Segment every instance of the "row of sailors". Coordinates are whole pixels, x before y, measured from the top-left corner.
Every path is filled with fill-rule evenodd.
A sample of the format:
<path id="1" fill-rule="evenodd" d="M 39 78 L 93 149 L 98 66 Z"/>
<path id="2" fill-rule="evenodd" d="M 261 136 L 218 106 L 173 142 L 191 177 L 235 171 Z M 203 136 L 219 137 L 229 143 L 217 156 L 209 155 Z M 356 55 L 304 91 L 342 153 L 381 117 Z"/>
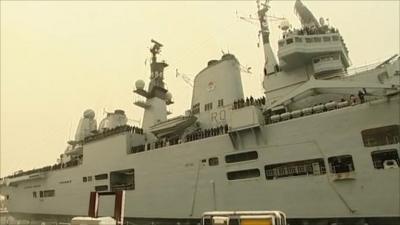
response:
<path id="1" fill-rule="evenodd" d="M 241 99 L 235 100 L 233 105 L 233 109 L 237 109 L 252 105 L 260 106 L 265 105 L 266 101 L 265 97 L 264 96 L 260 98 L 254 99 L 251 95 L 250 98 L 248 97 L 245 99 Z"/>
<path id="2" fill-rule="evenodd" d="M 22 170 L 17 172 L 12 175 L 6 176 L 6 178 L 11 178 L 27 175 L 29 175 L 40 172 L 46 172 L 52 170 L 52 166 L 48 166 L 38 169 L 34 169 L 27 171 L 22 171 Z"/>
<path id="3" fill-rule="evenodd" d="M 179 144 L 181 143 L 181 140 L 177 138 L 173 139 L 162 139 L 155 142 L 154 143 L 154 148 L 151 148 L 151 144 L 149 143 L 147 144 L 147 148 L 148 150 L 160 148 L 172 145 Z"/>
<path id="4" fill-rule="evenodd" d="M 351 105 L 361 104 L 366 102 L 365 97 L 364 97 L 367 93 L 364 88 L 363 90 L 358 92 L 358 100 L 355 95 L 350 95 L 350 98 L 348 102 L 346 99 L 342 98 L 340 102 L 332 101 L 327 102 L 329 103 L 322 104 L 324 103 L 316 104 L 312 107 L 305 108 L 297 110 L 290 112 L 283 113 L 278 115 L 274 115 L 270 117 L 272 123 L 277 122 L 283 120 L 287 120 L 293 118 L 297 118 L 303 116 L 310 115 L 314 113 L 319 113 L 336 109 L 338 109 Z"/>
<path id="5" fill-rule="evenodd" d="M 96 140 L 101 139 L 108 136 L 124 132 L 127 132 L 139 134 L 143 134 L 143 129 L 135 126 L 123 125 L 124 126 L 119 126 L 114 128 L 108 129 L 104 129 L 102 132 L 98 133 L 97 134 L 97 130 L 95 134 L 85 137 L 84 141 L 87 142 L 93 141 Z"/>
<path id="6" fill-rule="evenodd" d="M 219 135 L 226 134 L 228 133 L 229 129 L 228 125 L 226 123 L 226 125 L 208 129 L 201 130 L 193 133 L 191 134 L 186 135 L 185 140 L 185 142 L 189 142 Z M 148 143 L 145 145 L 141 145 L 132 147 L 131 150 L 132 153 L 136 153 L 141 152 L 147 150 L 151 150 L 169 146 L 178 144 L 182 144 L 182 140 L 178 138 L 170 139 L 165 138 L 157 141 L 153 143 Z"/>
<path id="7" fill-rule="evenodd" d="M 339 30 L 335 28 L 326 26 L 317 27 L 313 26 L 311 27 L 306 27 L 301 29 L 297 29 L 289 30 L 283 33 L 283 38 L 285 38 L 291 35 L 291 34 L 300 35 L 311 35 L 320 34 L 335 33 L 339 33 Z"/>
<path id="8" fill-rule="evenodd" d="M 229 129 L 228 125 L 226 123 L 223 127 L 221 124 L 221 126 L 214 128 L 206 129 L 198 131 L 194 133 L 190 134 L 186 136 L 185 141 L 188 142 L 205 138 L 215 136 L 224 134 L 228 133 Z"/>
<path id="9" fill-rule="evenodd" d="M 75 166 L 77 166 L 78 165 L 80 161 L 78 160 L 82 160 L 82 156 L 83 155 L 79 156 L 79 159 L 72 160 L 67 164 L 66 165 L 59 163 L 55 164 L 52 166 L 47 166 L 42 168 L 29 170 L 28 171 L 24 171 L 13 175 L 7 176 L 7 178 L 13 178 L 26 175 L 30 175 L 36 173 L 46 172 L 54 170 L 58 170 L 64 168 Z"/>

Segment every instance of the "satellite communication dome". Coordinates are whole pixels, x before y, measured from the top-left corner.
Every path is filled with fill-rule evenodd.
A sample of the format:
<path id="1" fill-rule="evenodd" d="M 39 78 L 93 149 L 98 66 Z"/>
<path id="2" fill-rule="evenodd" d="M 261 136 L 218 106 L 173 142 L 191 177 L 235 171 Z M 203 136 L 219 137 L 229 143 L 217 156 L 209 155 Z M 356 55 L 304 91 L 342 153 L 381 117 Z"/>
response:
<path id="1" fill-rule="evenodd" d="M 281 30 L 285 31 L 289 29 L 291 25 L 290 24 L 288 20 L 286 19 L 282 20 L 282 21 L 279 27 L 280 27 Z"/>
<path id="2" fill-rule="evenodd" d="M 92 109 L 88 109 L 86 110 L 85 110 L 83 115 L 85 119 L 86 118 L 93 119 L 95 117 L 95 113 Z"/>
<path id="3" fill-rule="evenodd" d="M 169 92 L 167 92 L 166 95 L 165 95 L 167 100 L 170 101 L 171 101 L 172 97 L 172 94 Z"/>
<path id="4" fill-rule="evenodd" d="M 143 90 L 145 85 L 145 82 L 142 80 L 137 80 L 135 83 L 136 89 L 141 90 Z"/>

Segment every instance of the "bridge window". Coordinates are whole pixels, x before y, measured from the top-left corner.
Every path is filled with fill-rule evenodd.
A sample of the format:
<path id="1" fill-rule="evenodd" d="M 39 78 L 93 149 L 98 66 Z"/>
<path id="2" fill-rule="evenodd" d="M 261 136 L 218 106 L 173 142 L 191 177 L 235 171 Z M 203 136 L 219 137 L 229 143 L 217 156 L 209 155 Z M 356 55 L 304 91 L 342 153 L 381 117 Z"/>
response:
<path id="1" fill-rule="evenodd" d="M 209 111 L 212 110 L 212 103 L 209 103 L 205 104 L 205 108 L 204 106 L 205 110 L 205 111 Z"/>
<path id="2" fill-rule="evenodd" d="M 227 176 L 228 180 L 233 180 L 246 179 L 250 178 L 259 177 L 260 175 L 260 170 L 258 169 L 247 169 L 249 170 L 245 170 L 229 172 L 228 171 Z"/>
<path id="3" fill-rule="evenodd" d="M 193 105 L 192 110 L 192 114 L 196 114 L 200 113 L 200 103 L 195 103 L 197 104 Z"/>
<path id="4" fill-rule="evenodd" d="M 312 38 L 305 38 L 306 43 L 310 43 L 314 41 L 313 40 Z"/>
<path id="5" fill-rule="evenodd" d="M 338 173 L 346 173 L 354 171 L 354 164 L 351 155 L 340 155 L 342 156 L 329 157 L 328 160 L 329 165 L 330 169 L 330 172 L 335 174 Z"/>
<path id="6" fill-rule="evenodd" d="M 95 180 L 103 180 L 108 179 L 108 174 L 100 174 L 95 176 Z"/>
<path id="7" fill-rule="evenodd" d="M 209 161 L 209 166 L 217 166 L 219 163 L 218 157 L 211 157 L 213 158 L 209 158 L 208 163 Z"/>
<path id="8" fill-rule="evenodd" d="M 135 188 L 135 180 L 134 169 L 130 169 L 126 170 L 114 171 L 110 173 L 110 181 L 111 191 L 124 190 L 134 190 Z"/>
<path id="9" fill-rule="evenodd" d="M 319 37 L 314 37 L 314 41 L 317 42 L 321 42 L 321 38 Z"/>
<path id="10" fill-rule="evenodd" d="M 286 177 L 298 176 L 309 175 L 321 175 L 326 173 L 326 170 L 324 161 L 321 157 L 317 159 L 314 159 L 298 161 L 291 162 L 285 163 L 266 165 L 265 168 L 266 179 L 268 180 Z"/>
<path id="11" fill-rule="evenodd" d="M 224 105 L 223 100 L 224 99 L 219 99 L 218 102 L 218 107 L 222 107 Z"/>
<path id="12" fill-rule="evenodd" d="M 332 36 L 332 40 L 335 41 L 339 41 L 339 37 L 337 36 Z"/>
<path id="13" fill-rule="evenodd" d="M 372 158 L 374 167 L 376 169 L 381 169 L 398 168 L 400 165 L 400 161 L 398 153 L 396 149 L 388 149 L 386 150 L 381 150 L 375 151 L 371 153 Z"/>
<path id="14" fill-rule="evenodd" d="M 278 43 L 279 47 L 283 47 L 284 45 L 284 41 L 282 40 L 281 39 Z"/>
<path id="15" fill-rule="evenodd" d="M 108 185 L 98 185 L 100 186 L 95 186 L 95 191 L 97 192 L 104 191 L 108 191 Z"/>
<path id="16" fill-rule="evenodd" d="M 252 151 L 250 152 L 246 152 L 234 154 L 229 155 L 225 156 L 225 159 L 226 163 L 234 163 L 243 161 L 254 160 L 258 158 L 258 153 L 256 151 Z"/>
<path id="17" fill-rule="evenodd" d="M 361 133 L 363 141 L 365 147 L 370 147 L 388 145 L 395 144 L 399 143 L 400 137 L 400 125 L 389 125 L 391 126 L 387 126 L 375 128 L 364 130 Z"/>
<path id="18" fill-rule="evenodd" d="M 293 42 L 293 38 L 289 38 L 291 39 L 287 39 L 286 42 L 288 44 L 292 44 Z"/>
<path id="19" fill-rule="evenodd" d="M 295 42 L 299 43 L 302 42 L 302 38 L 298 37 L 295 37 Z"/>

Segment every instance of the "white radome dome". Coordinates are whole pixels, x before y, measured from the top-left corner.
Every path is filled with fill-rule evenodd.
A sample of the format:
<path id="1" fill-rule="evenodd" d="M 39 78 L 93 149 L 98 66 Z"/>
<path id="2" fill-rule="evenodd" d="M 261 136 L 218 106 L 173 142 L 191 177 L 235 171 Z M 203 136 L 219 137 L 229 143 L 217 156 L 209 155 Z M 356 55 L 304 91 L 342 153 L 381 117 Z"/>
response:
<path id="1" fill-rule="evenodd" d="M 165 96 L 166 98 L 166 100 L 171 101 L 172 99 L 172 94 L 169 92 L 167 92 Z"/>
<path id="2" fill-rule="evenodd" d="M 93 119 L 95 117 L 95 113 L 92 109 L 88 109 L 86 110 L 85 110 L 83 114 L 84 118 L 86 118 Z"/>
<path id="3" fill-rule="evenodd" d="M 145 82 L 142 80 L 138 80 L 135 82 L 135 86 L 137 90 L 143 90 L 145 86 Z"/>

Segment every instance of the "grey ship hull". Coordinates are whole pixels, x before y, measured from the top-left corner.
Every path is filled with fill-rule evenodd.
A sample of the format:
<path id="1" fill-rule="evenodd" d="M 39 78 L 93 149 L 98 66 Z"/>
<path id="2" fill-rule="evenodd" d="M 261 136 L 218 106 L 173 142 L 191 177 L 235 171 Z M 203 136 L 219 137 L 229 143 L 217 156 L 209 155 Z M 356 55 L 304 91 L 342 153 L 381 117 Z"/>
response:
<path id="1" fill-rule="evenodd" d="M 328 225 L 328 221 L 343 221 L 339 224 L 357 224 L 362 221 L 371 224 L 400 224 L 399 168 L 387 169 L 375 169 L 371 157 L 373 151 L 387 149 L 395 149 L 399 155 L 399 144 L 370 147 L 364 147 L 360 131 L 371 128 L 399 124 L 400 105 L 398 96 L 356 105 L 268 125 L 262 125 L 255 129 L 246 129 L 240 132 L 240 144 L 234 149 L 232 134 L 225 134 L 129 155 L 129 145 L 136 135 L 126 132 L 84 145 L 84 163 L 78 166 L 49 172 L 44 180 L 34 180 L 20 183 L 16 186 L 1 186 L 1 192 L 9 195 L 8 208 L 12 215 L 68 219 L 73 216 L 87 214 L 90 191 L 94 191 L 94 186 L 110 184 L 108 180 L 94 180 L 90 182 L 82 182 L 82 177 L 131 168 L 135 170 L 135 189 L 127 191 L 126 198 L 125 216 L 134 223 L 175 224 L 179 222 L 187 224 L 197 224 L 202 212 L 212 210 L 255 210 L 276 209 L 286 212 L 292 224 L 302 224 L 306 221 Z M 311 159 L 322 158 L 326 166 L 326 174 L 280 178 L 271 180 L 266 180 L 265 165 Z M 351 155 L 354 163 L 355 170 L 350 179 L 334 180 L 334 175 L 328 169 L 328 157 L 340 155 Z M 258 159 L 234 163 L 225 163 L 226 155 L 243 151 L 258 151 Z M 227 172 L 254 169 L 260 169 L 260 176 L 247 179 L 227 180 Z M 53 189 L 57 192 L 53 198 L 32 198 L 32 191 Z M 111 199 L 104 199 L 101 213 L 111 215 Z M 211 166 L 204 160 L 213 157 L 219 157 L 219 165 Z"/>

